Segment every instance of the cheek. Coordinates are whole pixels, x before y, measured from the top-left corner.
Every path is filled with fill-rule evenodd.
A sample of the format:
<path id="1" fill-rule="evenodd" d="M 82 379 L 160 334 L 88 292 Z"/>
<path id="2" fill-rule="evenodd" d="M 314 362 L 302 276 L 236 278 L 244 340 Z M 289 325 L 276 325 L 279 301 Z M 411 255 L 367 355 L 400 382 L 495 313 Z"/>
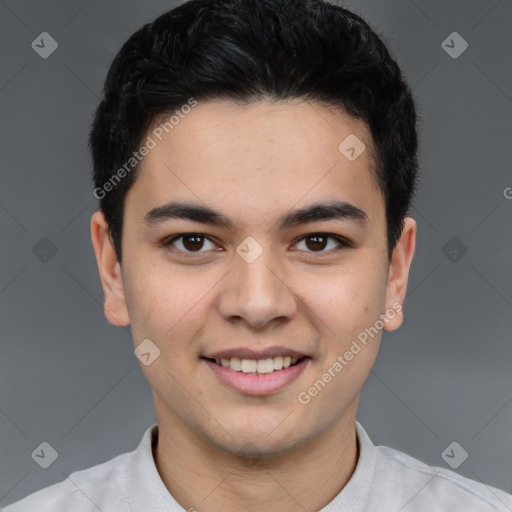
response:
<path id="1" fill-rule="evenodd" d="M 386 287 L 385 276 L 373 270 L 345 273 L 341 270 L 336 275 L 326 276 L 320 280 L 316 280 L 316 286 L 309 286 L 304 291 L 307 304 L 324 323 L 323 331 L 339 340 L 356 335 L 363 329 L 373 324 L 385 306 L 385 295 Z"/>
<path id="2" fill-rule="evenodd" d="M 143 272 L 131 274 L 126 290 L 127 294 L 127 301 L 131 322 L 132 333 L 136 344 L 147 337 L 156 343 L 168 360 L 172 355 L 172 366 L 177 367 L 183 363 L 182 359 L 186 356 L 186 351 L 175 349 L 195 338 L 195 334 L 201 327 L 207 315 L 207 310 L 212 307 L 210 303 L 212 296 L 207 294 L 214 284 L 216 276 L 199 281 L 195 279 L 188 273 L 180 273 L 171 267 L 163 268 L 160 264 L 149 268 L 146 264 Z"/>
<path id="3" fill-rule="evenodd" d="M 170 335 L 173 331 L 180 318 L 184 316 L 188 301 L 186 296 L 188 289 L 182 285 L 177 275 L 173 278 L 157 265 L 151 266 L 146 263 L 133 261 L 128 268 L 127 275 L 125 279 L 125 291 L 131 322 L 131 326 L 135 341 L 142 336 L 144 338 L 153 338 L 161 342 L 166 338 L 166 334 Z"/>

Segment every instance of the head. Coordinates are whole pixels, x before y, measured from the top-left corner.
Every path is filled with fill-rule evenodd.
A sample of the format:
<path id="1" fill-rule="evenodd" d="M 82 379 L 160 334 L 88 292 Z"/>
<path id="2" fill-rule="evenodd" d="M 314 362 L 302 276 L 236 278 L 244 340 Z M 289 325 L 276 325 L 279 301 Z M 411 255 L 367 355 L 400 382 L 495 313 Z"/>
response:
<path id="1" fill-rule="evenodd" d="M 250 442 L 251 450 L 267 456 L 312 441 L 347 417 L 355 417 L 358 396 L 376 358 L 383 329 L 392 330 L 400 327 L 409 269 L 414 252 L 416 224 L 407 214 L 415 191 L 418 169 L 415 105 L 410 90 L 382 40 L 360 17 L 338 6 L 318 0 L 257 0 L 190 0 L 142 27 L 125 43 L 111 65 L 90 134 L 96 196 L 101 208 L 92 218 L 92 237 L 103 285 L 107 318 L 116 325 L 131 325 L 135 347 L 148 338 L 161 353 L 150 365 L 141 366 L 153 390 L 159 422 L 172 422 L 224 451 L 238 453 Z M 215 360 L 237 357 L 263 359 L 286 354 L 296 355 L 299 367 L 292 380 L 274 388 L 229 383 L 217 372 Z M 332 377 L 315 391 L 307 392 L 327 371 Z"/>

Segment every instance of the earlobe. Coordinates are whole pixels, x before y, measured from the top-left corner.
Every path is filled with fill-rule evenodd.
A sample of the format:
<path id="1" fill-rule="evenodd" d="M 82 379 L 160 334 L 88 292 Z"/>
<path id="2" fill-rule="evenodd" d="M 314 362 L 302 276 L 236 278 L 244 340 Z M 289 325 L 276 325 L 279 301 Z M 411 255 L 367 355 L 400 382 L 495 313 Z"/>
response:
<path id="1" fill-rule="evenodd" d="M 388 320 L 385 324 L 385 329 L 390 331 L 398 329 L 403 321 L 403 306 L 405 299 L 410 268 L 415 251 L 416 237 L 417 228 L 416 221 L 410 217 L 404 218 L 404 225 L 401 236 L 394 249 L 389 267 L 388 279 L 386 297 L 386 316 L 388 316 Z M 391 310 L 392 314 L 388 315 Z M 396 307 L 399 303 L 400 307 Z"/>
<path id="2" fill-rule="evenodd" d="M 122 326 L 127 326 L 130 322 L 126 302 L 123 278 L 120 263 L 118 262 L 105 218 L 101 211 L 96 211 L 91 218 L 91 238 L 98 266 L 105 299 L 104 304 L 104 309 L 105 315 L 109 322 L 115 325 Z"/>

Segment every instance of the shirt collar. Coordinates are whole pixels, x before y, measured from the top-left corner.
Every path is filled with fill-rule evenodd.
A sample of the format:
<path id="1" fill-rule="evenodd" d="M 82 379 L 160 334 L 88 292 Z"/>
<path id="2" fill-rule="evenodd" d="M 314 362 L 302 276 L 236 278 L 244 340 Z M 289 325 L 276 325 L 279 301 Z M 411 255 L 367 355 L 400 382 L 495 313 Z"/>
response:
<path id="1" fill-rule="evenodd" d="M 355 510 L 366 510 L 369 502 L 375 470 L 376 460 L 376 448 L 366 432 L 360 423 L 356 421 L 356 436 L 358 444 L 358 460 L 354 471 L 350 479 L 338 495 L 327 505 L 318 512 L 352 512 Z"/>
<path id="2" fill-rule="evenodd" d="M 165 486 L 158 472 L 153 456 L 152 448 L 156 443 L 158 439 L 158 425 L 155 423 L 146 430 L 138 447 L 133 454 L 133 458 L 127 466 L 126 481 L 129 491 L 129 496 L 130 510 L 133 512 L 183 512 L 184 509 L 176 502 Z"/>
<path id="3" fill-rule="evenodd" d="M 128 487 L 130 507 L 132 512 L 180 512 L 184 510 L 174 499 L 165 486 L 158 472 L 153 456 L 153 448 L 156 444 L 158 439 L 158 425 L 155 423 L 146 430 L 138 447 L 133 453 L 133 458 L 127 466 L 124 477 L 126 486 Z M 376 448 L 361 424 L 356 421 L 356 436 L 358 444 L 359 454 L 355 470 L 347 484 L 335 498 L 318 512 L 351 512 L 355 510 L 365 510 L 369 500 L 376 463 Z"/>

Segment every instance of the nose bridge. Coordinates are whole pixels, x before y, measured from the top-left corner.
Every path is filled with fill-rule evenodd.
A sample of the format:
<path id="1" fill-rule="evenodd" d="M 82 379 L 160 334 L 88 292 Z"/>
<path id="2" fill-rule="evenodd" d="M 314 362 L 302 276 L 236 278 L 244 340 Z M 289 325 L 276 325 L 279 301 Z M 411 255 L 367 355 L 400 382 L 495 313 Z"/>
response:
<path id="1" fill-rule="evenodd" d="M 221 298 L 219 306 L 220 313 L 226 318 L 235 316 L 242 317 L 248 322 L 254 325 L 262 325 L 278 317 L 289 317 L 296 312 L 296 303 L 293 292 L 282 277 L 283 266 L 279 260 L 279 255 L 269 246 L 259 242 L 253 237 L 246 237 L 237 247 L 233 262 L 234 267 L 227 277 L 228 281 Z"/>

